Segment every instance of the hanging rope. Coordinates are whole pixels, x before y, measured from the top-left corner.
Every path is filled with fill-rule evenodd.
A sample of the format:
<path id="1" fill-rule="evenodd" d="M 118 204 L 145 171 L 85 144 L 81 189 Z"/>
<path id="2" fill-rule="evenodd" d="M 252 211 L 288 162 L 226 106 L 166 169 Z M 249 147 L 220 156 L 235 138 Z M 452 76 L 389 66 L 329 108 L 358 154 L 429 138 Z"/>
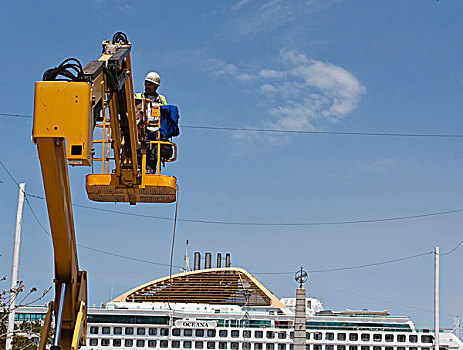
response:
<path id="1" fill-rule="evenodd" d="M 168 306 L 170 310 L 172 309 L 170 303 L 170 298 L 172 286 L 172 271 L 173 265 L 174 247 L 175 245 L 176 227 L 178 213 L 179 193 L 179 188 L 177 184 L 176 199 L 175 211 L 174 220 L 173 231 L 171 249 L 170 262 L 169 283 L 168 299 L 167 300 Z"/>

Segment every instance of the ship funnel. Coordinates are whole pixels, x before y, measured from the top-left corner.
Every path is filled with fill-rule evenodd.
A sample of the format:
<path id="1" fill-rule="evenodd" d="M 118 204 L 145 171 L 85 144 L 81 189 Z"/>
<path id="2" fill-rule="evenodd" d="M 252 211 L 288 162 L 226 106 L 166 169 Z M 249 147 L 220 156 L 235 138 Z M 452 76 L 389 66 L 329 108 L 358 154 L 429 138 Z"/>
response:
<path id="1" fill-rule="evenodd" d="M 220 268 L 221 266 L 221 253 L 217 253 L 217 268 Z"/>
<path id="2" fill-rule="evenodd" d="M 209 269 L 211 268 L 212 256 L 210 252 L 206 252 L 205 255 L 205 269 Z"/>
<path id="3" fill-rule="evenodd" d="M 200 266 L 201 254 L 199 252 L 195 252 L 194 255 L 194 270 L 200 270 Z"/>
<path id="4" fill-rule="evenodd" d="M 225 267 L 231 267 L 231 257 L 230 253 L 226 253 L 226 258 Z"/>

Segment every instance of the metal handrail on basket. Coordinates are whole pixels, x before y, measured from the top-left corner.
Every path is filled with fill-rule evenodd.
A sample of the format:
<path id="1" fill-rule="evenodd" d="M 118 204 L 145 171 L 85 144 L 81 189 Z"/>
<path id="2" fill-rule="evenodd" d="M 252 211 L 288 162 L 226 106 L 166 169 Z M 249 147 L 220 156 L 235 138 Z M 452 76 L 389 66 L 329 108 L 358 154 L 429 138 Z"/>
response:
<path id="1" fill-rule="evenodd" d="M 156 170 L 155 174 L 161 175 L 161 144 L 173 146 L 174 151 L 173 158 L 167 159 L 162 160 L 163 163 L 168 162 L 173 162 L 177 160 L 177 146 L 175 143 L 168 141 L 162 141 L 160 129 L 161 129 L 161 120 L 160 105 L 154 106 L 153 105 L 152 101 L 147 99 L 143 98 L 143 117 L 145 125 L 155 127 L 157 128 L 157 140 L 152 141 L 148 141 L 150 145 L 155 144 L 157 145 L 156 160 Z M 146 152 L 144 151 L 143 156 L 142 166 L 144 170 L 143 173 L 147 172 L 146 171 Z M 154 123 L 148 120 L 148 115 L 147 111 L 151 113 L 151 117 L 157 119 Z M 149 107 L 147 110 L 147 106 Z"/>

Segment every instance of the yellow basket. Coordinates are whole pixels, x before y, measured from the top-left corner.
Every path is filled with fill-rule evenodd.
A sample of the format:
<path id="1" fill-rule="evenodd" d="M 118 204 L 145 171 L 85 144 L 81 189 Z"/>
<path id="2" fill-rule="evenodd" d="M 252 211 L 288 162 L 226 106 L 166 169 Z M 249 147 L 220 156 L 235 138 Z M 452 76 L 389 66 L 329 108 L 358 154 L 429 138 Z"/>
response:
<path id="1" fill-rule="evenodd" d="M 176 201 L 176 178 L 172 176 L 152 174 L 145 174 L 145 184 L 132 187 L 121 187 L 115 174 L 89 174 L 86 178 L 86 188 L 89 199 L 94 201 L 103 202 L 129 202 L 130 204 L 143 203 L 171 203 Z"/>

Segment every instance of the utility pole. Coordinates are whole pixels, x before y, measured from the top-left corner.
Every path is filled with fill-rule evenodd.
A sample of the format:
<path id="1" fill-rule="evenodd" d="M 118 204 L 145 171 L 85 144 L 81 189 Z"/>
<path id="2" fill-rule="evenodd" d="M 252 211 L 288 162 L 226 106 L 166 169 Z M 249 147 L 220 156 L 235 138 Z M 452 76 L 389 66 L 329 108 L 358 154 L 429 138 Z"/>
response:
<path id="1" fill-rule="evenodd" d="M 15 303 L 17 295 L 16 291 L 17 285 L 18 274 L 19 264 L 19 259 L 20 241 L 22 220 L 23 208 L 25 193 L 25 183 L 21 183 L 19 186 L 19 193 L 17 211 L 15 234 L 13 254 L 13 259 L 11 277 L 11 284 L 9 298 L 9 307 L 8 322 L 6 344 L 6 350 L 12 350 L 12 345 L 14 328 L 15 312 Z"/>
<path id="2" fill-rule="evenodd" d="M 440 329 L 439 320 L 439 314 L 440 316 L 439 309 L 439 281 L 440 275 L 439 277 L 440 269 L 440 255 L 439 248 L 438 245 L 435 249 L 435 257 L 434 290 L 434 339 L 435 337 L 434 346 L 434 350 L 439 350 L 439 327 Z"/>

